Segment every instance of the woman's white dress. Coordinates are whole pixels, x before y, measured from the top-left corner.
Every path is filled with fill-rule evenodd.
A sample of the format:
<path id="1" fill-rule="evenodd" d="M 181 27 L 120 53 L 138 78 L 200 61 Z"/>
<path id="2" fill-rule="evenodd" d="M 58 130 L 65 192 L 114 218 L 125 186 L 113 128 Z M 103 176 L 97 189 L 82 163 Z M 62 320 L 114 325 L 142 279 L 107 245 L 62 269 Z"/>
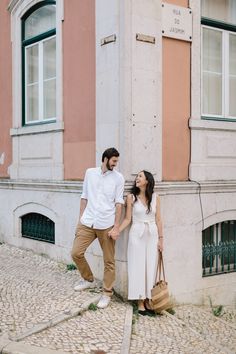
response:
<path id="1" fill-rule="evenodd" d="M 128 247 L 128 300 L 140 299 L 151 298 L 151 290 L 154 284 L 157 264 L 157 254 L 158 232 L 155 219 L 156 211 L 156 193 L 153 193 L 150 212 L 146 214 L 147 207 L 143 204 L 139 198 L 133 203 L 132 218 L 132 223 L 129 234 Z"/>

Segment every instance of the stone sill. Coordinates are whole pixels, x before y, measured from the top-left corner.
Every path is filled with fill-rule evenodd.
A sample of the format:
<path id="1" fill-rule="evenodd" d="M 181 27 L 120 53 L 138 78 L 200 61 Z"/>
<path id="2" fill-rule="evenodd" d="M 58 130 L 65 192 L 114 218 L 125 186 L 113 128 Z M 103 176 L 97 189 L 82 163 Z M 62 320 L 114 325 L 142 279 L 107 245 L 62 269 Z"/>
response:
<path id="1" fill-rule="evenodd" d="M 217 131 L 215 130 L 226 131 L 236 131 L 236 120 L 235 122 L 223 121 L 217 121 L 211 120 L 197 119 L 191 118 L 189 121 L 189 127 L 193 130 L 210 130 Z"/>
<path id="2" fill-rule="evenodd" d="M 231 181 L 214 181 L 200 182 L 198 183 L 193 181 L 179 182 L 158 182 L 155 186 L 155 190 L 161 195 L 191 194 L 202 193 L 236 193 L 236 179 Z M 83 181 L 64 181 L 26 180 L 0 179 L 0 189 L 23 190 L 31 190 L 69 193 L 76 193 L 81 194 L 82 192 Z M 129 193 L 129 192 L 133 183 L 134 182 L 128 181 L 125 184 L 125 194 Z"/>
<path id="3" fill-rule="evenodd" d="M 18 128 L 14 128 L 10 129 L 10 135 L 13 137 L 18 136 L 29 135 L 45 133 L 60 132 L 64 130 L 64 122 L 60 121 L 59 122 L 55 122 L 40 124 L 26 126 Z"/>

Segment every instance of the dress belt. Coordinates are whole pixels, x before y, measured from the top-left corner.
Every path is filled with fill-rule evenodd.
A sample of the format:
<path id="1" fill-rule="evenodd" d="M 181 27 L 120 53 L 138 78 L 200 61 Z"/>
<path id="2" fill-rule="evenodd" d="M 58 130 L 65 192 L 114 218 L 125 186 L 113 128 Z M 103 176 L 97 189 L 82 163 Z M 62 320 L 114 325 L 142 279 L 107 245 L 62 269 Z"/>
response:
<path id="1" fill-rule="evenodd" d="M 132 223 L 135 224 L 150 224 L 155 223 L 155 219 L 154 221 L 148 221 L 142 220 L 144 221 L 139 221 L 133 220 Z"/>
<path id="2" fill-rule="evenodd" d="M 155 221 L 133 221 L 132 225 L 133 224 L 134 225 L 138 225 L 140 226 L 137 231 L 137 235 L 140 239 L 142 237 L 145 229 L 145 226 L 148 225 L 150 233 L 151 231 L 149 226 L 155 224 Z"/>

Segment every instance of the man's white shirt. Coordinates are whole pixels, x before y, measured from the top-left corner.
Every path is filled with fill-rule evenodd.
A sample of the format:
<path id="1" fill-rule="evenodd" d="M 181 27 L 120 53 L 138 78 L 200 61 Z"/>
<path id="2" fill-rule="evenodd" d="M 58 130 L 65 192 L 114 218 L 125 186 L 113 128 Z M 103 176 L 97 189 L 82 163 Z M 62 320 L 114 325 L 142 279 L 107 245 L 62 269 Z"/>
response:
<path id="1" fill-rule="evenodd" d="M 87 204 L 80 221 L 83 225 L 97 229 L 106 229 L 114 225 L 115 217 L 115 206 L 117 203 L 124 204 L 123 196 L 124 190 L 124 178 L 121 173 L 115 170 L 109 171 L 103 173 L 100 166 L 96 168 L 91 168 L 87 169 L 85 176 L 83 187 L 83 191 L 81 197 L 82 198 L 87 200 Z"/>

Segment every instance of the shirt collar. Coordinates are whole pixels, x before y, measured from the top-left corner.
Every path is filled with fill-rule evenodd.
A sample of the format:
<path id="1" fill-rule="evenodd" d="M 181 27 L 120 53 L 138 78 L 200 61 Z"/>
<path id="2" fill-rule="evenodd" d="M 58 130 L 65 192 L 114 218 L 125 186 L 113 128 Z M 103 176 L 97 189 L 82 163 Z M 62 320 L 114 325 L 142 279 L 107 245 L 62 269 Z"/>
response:
<path id="1" fill-rule="evenodd" d="M 106 176 L 114 172 L 114 170 L 108 170 L 104 173 L 102 172 L 102 168 L 100 167 L 98 168 L 99 174 L 103 175 L 101 176 Z"/>

